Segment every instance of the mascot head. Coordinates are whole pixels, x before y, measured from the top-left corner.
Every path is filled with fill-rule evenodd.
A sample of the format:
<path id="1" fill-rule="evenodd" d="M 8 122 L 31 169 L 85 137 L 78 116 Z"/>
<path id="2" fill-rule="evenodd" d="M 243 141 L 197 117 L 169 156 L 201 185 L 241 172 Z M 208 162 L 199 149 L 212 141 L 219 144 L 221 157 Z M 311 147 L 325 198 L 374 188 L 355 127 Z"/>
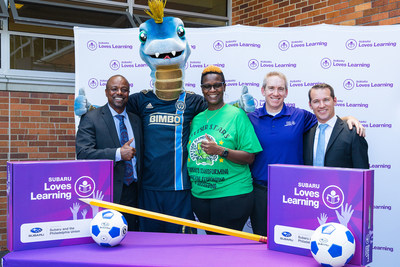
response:
<path id="1" fill-rule="evenodd" d="M 156 94 L 160 99 L 169 100 L 177 99 L 183 89 L 184 71 L 187 60 L 190 54 L 190 49 L 185 34 L 184 24 L 180 19 L 172 17 L 164 17 L 164 8 L 167 1 L 159 0 L 149 0 L 148 4 L 150 11 L 146 10 L 146 13 L 152 18 L 141 24 L 139 28 L 139 38 L 141 43 L 140 52 L 141 59 L 151 68 L 151 76 L 155 85 L 156 90 Z"/>

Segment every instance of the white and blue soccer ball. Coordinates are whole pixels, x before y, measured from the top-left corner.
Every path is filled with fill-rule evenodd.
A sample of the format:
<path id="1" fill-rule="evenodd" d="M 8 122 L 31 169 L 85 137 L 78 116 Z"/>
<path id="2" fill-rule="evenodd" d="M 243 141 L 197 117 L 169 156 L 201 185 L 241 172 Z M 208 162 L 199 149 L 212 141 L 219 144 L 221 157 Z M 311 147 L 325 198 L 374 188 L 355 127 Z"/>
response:
<path id="1" fill-rule="evenodd" d="M 120 212 L 112 210 L 103 210 L 96 215 L 92 220 L 90 226 L 91 235 L 95 242 L 101 246 L 110 247 L 118 245 L 124 238 L 128 230 L 127 222 L 124 216 Z"/>
<path id="2" fill-rule="evenodd" d="M 326 223 L 317 228 L 314 232 L 311 238 L 311 249 L 312 255 L 317 262 L 324 266 L 329 266 L 336 267 L 343 266 L 348 263 L 352 258 L 355 252 L 355 239 L 353 235 L 350 230 L 346 227 L 340 224 L 336 223 Z"/>

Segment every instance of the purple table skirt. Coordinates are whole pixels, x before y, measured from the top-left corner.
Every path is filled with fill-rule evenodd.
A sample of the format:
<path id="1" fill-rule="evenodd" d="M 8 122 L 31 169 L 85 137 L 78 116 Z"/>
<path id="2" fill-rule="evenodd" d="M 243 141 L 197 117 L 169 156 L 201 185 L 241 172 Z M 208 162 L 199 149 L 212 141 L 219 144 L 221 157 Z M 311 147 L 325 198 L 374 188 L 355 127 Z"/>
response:
<path id="1" fill-rule="evenodd" d="M 267 245 L 253 241 L 229 236 L 215 236 L 180 234 L 129 232 L 125 238 L 119 246 L 108 248 L 101 247 L 94 243 L 78 245 L 19 251 L 14 251 L 3 257 L 3 266 L 7 267 L 18 266 L 40 267 L 87 266 L 99 267 L 104 266 L 227 266 L 257 266 L 300 267 L 304 266 L 311 267 L 321 266 L 312 258 L 268 250 Z"/>

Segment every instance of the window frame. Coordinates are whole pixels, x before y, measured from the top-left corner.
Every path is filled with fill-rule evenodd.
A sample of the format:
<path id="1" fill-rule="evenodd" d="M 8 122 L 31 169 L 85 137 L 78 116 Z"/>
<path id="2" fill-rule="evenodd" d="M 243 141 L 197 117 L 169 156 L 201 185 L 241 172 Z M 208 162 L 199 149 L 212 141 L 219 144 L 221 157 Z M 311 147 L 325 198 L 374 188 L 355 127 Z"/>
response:
<path id="1" fill-rule="evenodd" d="M 9 0 L 10 4 L 10 8 L 15 22 L 22 24 L 26 24 L 43 26 L 54 27 L 58 27 L 71 29 L 75 26 L 88 27 L 99 27 L 103 28 L 105 26 L 94 25 L 92 24 L 74 23 L 62 21 L 51 20 L 32 18 L 20 16 L 16 7 L 14 0 Z M 108 10 L 103 8 L 88 7 L 84 6 L 74 5 L 61 3 L 57 3 L 41 0 L 20 0 L 24 2 L 36 4 L 40 4 L 46 6 L 70 8 L 78 10 L 83 10 L 96 12 L 100 12 L 108 14 L 113 14 L 123 16 L 125 16 L 133 28 L 136 25 L 133 19 L 131 14 L 127 11 Z"/>
<path id="2" fill-rule="evenodd" d="M 0 17 L 3 26 L 0 30 L 1 59 L 0 74 L 0 90 L 35 92 L 49 92 L 74 93 L 75 81 L 75 73 L 56 72 L 32 70 L 10 69 L 10 35 L 15 35 L 44 38 L 67 40 L 74 40 L 74 37 L 69 37 L 58 35 L 34 33 L 8 30 L 8 12 L 5 18 Z M 147 6 L 135 4 L 135 0 L 126 0 L 126 2 L 113 2 L 109 0 L 69 0 L 74 2 L 98 4 L 100 6 L 108 6 L 125 7 L 133 21 L 139 24 L 143 21 L 140 14 L 135 14 L 134 10 L 141 10 L 148 9 Z M 213 20 L 224 21 L 231 26 L 232 16 L 232 0 L 227 0 L 227 16 L 219 16 L 186 11 L 173 10 L 166 8 L 165 12 L 167 15 L 209 19 Z M 47 1 L 36 0 L 23 0 L 28 2 L 43 3 Z M 198 26 L 216 26 L 203 23 L 198 23 Z M 64 28 L 54 24 L 49 25 L 57 28 Z M 197 22 L 187 21 L 187 23 L 195 25 Z M 81 25 L 88 27 L 96 27 L 96 25 Z M 5 4 L 6 0 L 0 0 L 1 4 Z M 9 0 L 11 7 L 14 0 Z M 46 22 L 44 26 L 49 26 Z M 71 28 L 70 24 L 68 27 Z"/>

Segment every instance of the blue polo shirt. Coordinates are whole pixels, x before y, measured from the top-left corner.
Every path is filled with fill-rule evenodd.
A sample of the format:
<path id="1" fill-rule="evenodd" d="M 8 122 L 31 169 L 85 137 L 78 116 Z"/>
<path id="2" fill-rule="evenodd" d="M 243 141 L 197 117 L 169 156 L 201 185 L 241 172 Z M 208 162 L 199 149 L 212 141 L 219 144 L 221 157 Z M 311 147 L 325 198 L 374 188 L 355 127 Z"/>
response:
<path id="1" fill-rule="evenodd" d="M 303 134 L 318 122 L 314 114 L 305 110 L 284 105 L 280 113 L 274 116 L 269 115 L 266 110 L 264 106 L 247 115 L 254 126 L 256 134 L 263 149 L 263 151 L 257 154 L 254 162 L 251 167 L 251 170 L 254 182 L 266 186 L 268 179 L 268 164 L 294 164 L 299 165 L 303 164 Z"/>

